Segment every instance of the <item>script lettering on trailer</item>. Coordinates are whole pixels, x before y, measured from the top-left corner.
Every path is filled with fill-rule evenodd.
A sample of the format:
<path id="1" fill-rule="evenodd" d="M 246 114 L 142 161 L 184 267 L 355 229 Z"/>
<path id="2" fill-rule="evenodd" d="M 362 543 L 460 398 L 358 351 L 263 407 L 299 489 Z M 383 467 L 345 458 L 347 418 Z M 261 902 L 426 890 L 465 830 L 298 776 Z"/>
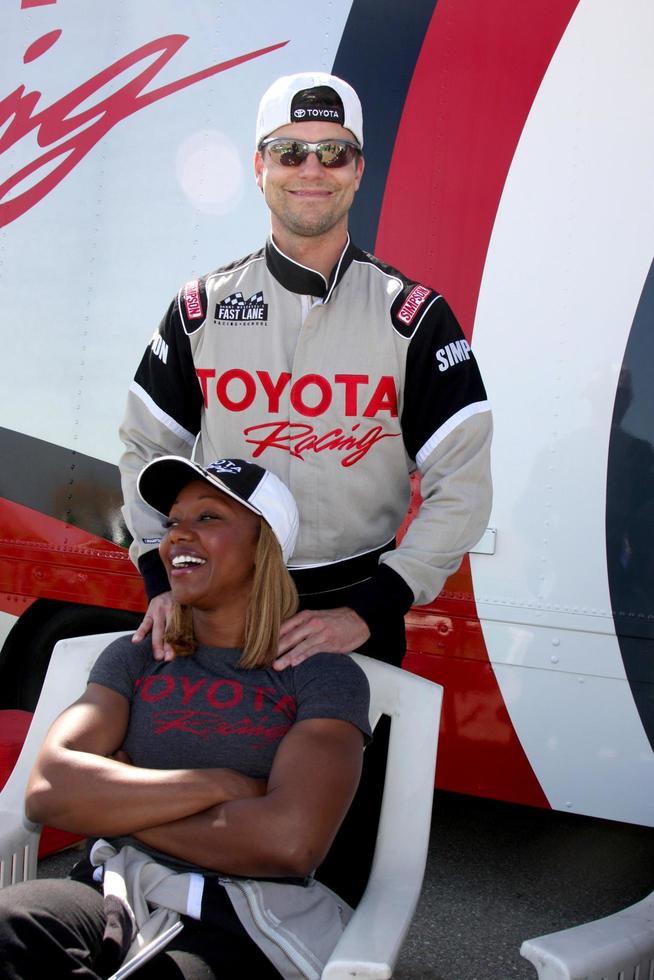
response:
<path id="1" fill-rule="evenodd" d="M 33 133 L 38 147 L 46 149 L 0 181 L 0 227 L 15 221 L 49 194 L 118 123 L 137 112 L 207 78 L 284 47 L 289 41 L 283 41 L 218 63 L 153 89 L 147 87 L 190 39 L 186 34 L 172 34 L 154 39 L 133 50 L 80 84 L 67 94 L 37 111 L 42 95 L 40 91 L 28 91 L 22 83 L 0 101 L 0 164 L 3 155 Z M 60 39 L 63 31 L 54 29 L 29 45 L 23 56 L 23 64 L 29 64 L 49 51 Z M 21 9 L 53 5 L 57 0 L 22 0 Z M 116 82 L 124 79 L 124 84 L 116 89 Z"/>

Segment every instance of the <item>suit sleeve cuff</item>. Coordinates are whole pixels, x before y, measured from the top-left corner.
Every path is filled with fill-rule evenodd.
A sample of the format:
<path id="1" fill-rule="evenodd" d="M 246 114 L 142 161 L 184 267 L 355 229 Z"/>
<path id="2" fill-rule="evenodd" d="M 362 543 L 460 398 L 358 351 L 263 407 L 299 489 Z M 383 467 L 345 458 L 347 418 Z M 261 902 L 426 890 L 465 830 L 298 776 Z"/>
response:
<path id="1" fill-rule="evenodd" d="M 372 578 L 358 586 L 353 597 L 348 604 L 366 623 L 372 634 L 381 630 L 389 623 L 404 617 L 414 603 L 414 596 L 411 589 L 398 573 L 386 564 L 379 564 Z"/>
<path id="2" fill-rule="evenodd" d="M 164 592 L 170 591 L 170 586 L 166 571 L 157 549 L 153 549 L 140 556 L 138 560 L 139 570 L 143 578 L 146 593 L 149 600 Z"/>

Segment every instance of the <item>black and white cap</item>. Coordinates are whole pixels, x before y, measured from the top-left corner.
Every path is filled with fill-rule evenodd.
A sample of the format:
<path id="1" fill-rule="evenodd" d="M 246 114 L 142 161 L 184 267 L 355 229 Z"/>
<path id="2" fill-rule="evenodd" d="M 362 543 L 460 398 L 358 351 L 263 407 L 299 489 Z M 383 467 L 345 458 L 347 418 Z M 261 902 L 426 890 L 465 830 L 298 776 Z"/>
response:
<path id="1" fill-rule="evenodd" d="M 289 489 L 275 474 L 250 461 L 235 458 L 218 460 L 205 467 L 183 457 L 170 455 L 158 458 L 146 465 L 140 472 L 137 483 L 138 492 L 145 503 L 167 517 L 180 491 L 190 482 L 196 479 L 203 479 L 263 518 L 271 527 L 281 547 L 284 561 L 288 561 L 294 549 L 299 529 L 299 517 L 296 502 Z"/>
<path id="2" fill-rule="evenodd" d="M 322 72 L 308 72 L 279 77 L 263 95 L 259 106 L 256 128 L 256 146 L 277 129 L 290 123 L 314 121 L 334 122 L 349 130 L 362 148 L 363 144 L 363 124 L 361 103 L 354 89 L 344 79 Z"/>

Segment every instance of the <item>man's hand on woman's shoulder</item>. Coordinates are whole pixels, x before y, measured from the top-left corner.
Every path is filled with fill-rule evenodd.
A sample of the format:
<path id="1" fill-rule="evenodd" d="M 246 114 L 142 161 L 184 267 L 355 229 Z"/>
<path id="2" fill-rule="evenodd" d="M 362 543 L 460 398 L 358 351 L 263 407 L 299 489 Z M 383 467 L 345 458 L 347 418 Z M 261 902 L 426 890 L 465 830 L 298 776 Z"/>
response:
<path id="1" fill-rule="evenodd" d="M 173 604 L 172 592 L 168 591 L 160 594 L 151 600 L 142 622 L 133 635 L 132 642 L 137 643 L 142 641 L 151 632 L 154 659 L 168 661 L 175 659 L 175 653 L 172 647 L 164 643 L 164 634 L 172 614 Z"/>
<path id="2" fill-rule="evenodd" d="M 334 609 L 320 610 L 304 610 L 291 617 L 283 623 L 280 632 L 279 655 L 272 665 L 277 670 L 282 670 L 289 666 L 296 666 L 311 656 L 319 652 L 340 653 L 351 653 L 360 647 L 370 636 L 370 631 L 366 623 L 355 611 L 348 607 L 339 607 Z"/>

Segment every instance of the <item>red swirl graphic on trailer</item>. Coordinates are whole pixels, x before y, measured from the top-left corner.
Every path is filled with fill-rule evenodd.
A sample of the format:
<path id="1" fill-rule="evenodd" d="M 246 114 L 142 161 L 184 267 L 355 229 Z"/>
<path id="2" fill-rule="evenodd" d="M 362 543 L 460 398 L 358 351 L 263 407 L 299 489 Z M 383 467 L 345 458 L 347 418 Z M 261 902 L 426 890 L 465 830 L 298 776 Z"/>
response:
<path id="1" fill-rule="evenodd" d="M 15 171 L 0 184 L 0 226 L 7 225 L 24 214 L 51 192 L 117 124 L 131 115 L 200 81 L 281 48 L 288 42 L 283 41 L 216 64 L 149 91 L 144 90 L 189 40 L 187 35 L 173 34 L 152 40 L 122 57 L 50 105 L 36 112 L 42 94 L 37 91 L 27 91 L 22 84 L 0 101 L 0 128 L 6 126 L 0 138 L 0 155 L 4 154 L 31 133 L 35 133 L 38 146 L 49 148 Z M 53 31 L 34 42 L 26 51 L 23 61 L 30 62 L 50 49 L 62 33 Z M 113 91 L 108 90 L 121 77 L 130 78 L 123 86 Z M 75 110 L 97 96 L 98 101 L 75 114 Z M 142 65 L 142 70 L 134 76 L 133 69 Z M 22 6 L 37 6 L 29 1 Z"/>

